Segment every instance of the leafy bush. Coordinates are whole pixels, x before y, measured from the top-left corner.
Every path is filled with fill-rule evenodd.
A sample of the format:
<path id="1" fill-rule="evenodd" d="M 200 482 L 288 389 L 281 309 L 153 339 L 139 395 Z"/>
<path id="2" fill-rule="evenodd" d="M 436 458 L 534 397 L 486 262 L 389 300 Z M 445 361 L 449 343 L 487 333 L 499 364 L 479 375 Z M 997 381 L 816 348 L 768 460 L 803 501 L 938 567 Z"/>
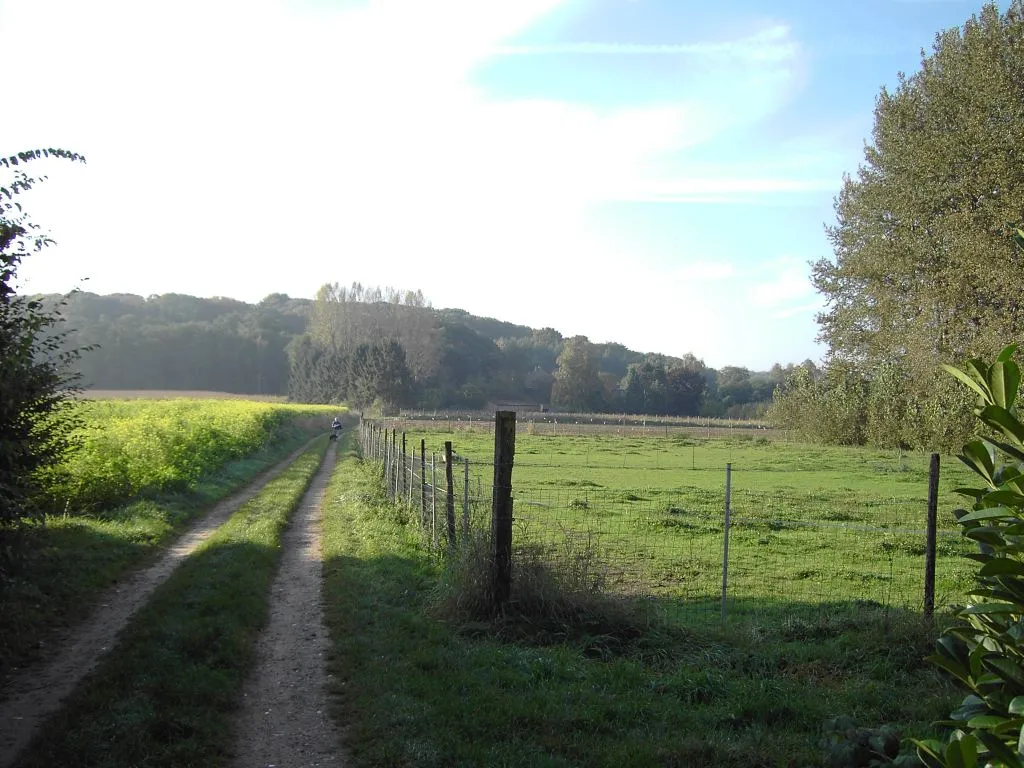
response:
<path id="1" fill-rule="evenodd" d="M 957 622 L 940 637 L 935 654 L 928 659 L 960 680 L 971 691 L 943 725 L 954 729 L 946 744 L 936 740 L 916 741 L 919 757 L 929 766 L 1024 766 L 1024 532 L 1024 427 L 1015 408 L 1020 380 L 1020 367 L 1012 360 L 1017 345 L 1006 347 L 991 366 L 977 359 L 969 361 L 963 370 L 945 367 L 979 396 L 975 415 L 992 434 L 965 444 L 959 458 L 985 482 L 982 488 L 960 488 L 957 492 L 973 500 L 971 511 L 956 510 L 964 535 L 978 542 L 979 552 L 970 556 L 980 564 L 977 587 L 968 594 L 968 604 L 957 612 Z"/>
<path id="2" fill-rule="evenodd" d="M 9 181 L 0 180 L 0 577 L 6 573 L 15 557 L 20 530 L 27 520 L 42 520 L 43 510 L 39 503 L 38 471 L 58 461 L 67 444 L 68 423 L 63 417 L 66 412 L 65 403 L 76 377 L 69 372 L 69 365 L 77 358 L 77 352 L 63 350 L 64 335 L 56 327 L 60 319 L 60 310 L 47 310 L 40 301 L 16 295 L 14 286 L 19 266 L 25 256 L 49 244 L 50 240 L 29 218 L 15 198 L 42 180 L 25 172 L 24 164 L 49 156 L 85 161 L 81 156 L 62 150 L 49 149 L 20 153 L 14 156 L 0 157 L 0 165 L 14 177 Z"/>

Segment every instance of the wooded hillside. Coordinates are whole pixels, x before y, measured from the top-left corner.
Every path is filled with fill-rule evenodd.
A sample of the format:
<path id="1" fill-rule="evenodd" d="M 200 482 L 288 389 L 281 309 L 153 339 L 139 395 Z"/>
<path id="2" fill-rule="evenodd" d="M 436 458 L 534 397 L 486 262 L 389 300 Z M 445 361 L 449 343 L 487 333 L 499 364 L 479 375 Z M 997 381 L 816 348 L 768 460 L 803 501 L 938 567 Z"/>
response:
<path id="1" fill-rule="evenodd" d="M 255 305 L 227 298 L 200 298 L 178 294 L 143 297 L 129 294 L 99 295 L 83 292 L 71 294 L 63 311 L 73 346 L 91 347 L 78 362 L 84 386 L 102 389 L 162 389 L 211 390 L 245 394 L 277 394 L 308 402 L 351 402 L 362 406 L 476 409 L 497 402 L 527 403 L 565 409 L 658 414 L 754 416 L 761 412 L 792 365 L 761 373 L 730 366 L 717 371 L 690 354 L 680 358 L 631 350 L 618 343 L 592 343 L 584 337 L 565 338 L 553 328 L 534 329 L 453 309 L 432 309 L 420 292 L 340 287 L 325 284 L 314 301 L 273 293 Z"/>

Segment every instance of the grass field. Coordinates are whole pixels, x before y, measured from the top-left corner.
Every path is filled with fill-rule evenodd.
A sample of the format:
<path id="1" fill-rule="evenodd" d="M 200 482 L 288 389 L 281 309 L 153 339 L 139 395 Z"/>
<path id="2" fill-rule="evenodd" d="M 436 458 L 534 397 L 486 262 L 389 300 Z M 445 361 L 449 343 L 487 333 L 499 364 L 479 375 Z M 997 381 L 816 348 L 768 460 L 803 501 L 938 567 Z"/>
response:
<path id="1" fill-rule="evenodd" d="M 331 662 L 346 738 L 356 766 L 738 766 L 798 766 L 830 764 L 825 747 L 830 719 L 847 715 L 862 726 L 893 725 L 905 735 L 933 734 L 932 722 L 948 714 L 958 696 L 948 679 L 922 661 L 934 640 L 934 627 L 898 610 L 869 607 L 855 613 L 689 629 L 672 622 L 647 626 L 564 627 L 561 633 L 542 633 L 532 624 L 517 628 L 458 618 L 444 604 L 444 562 L 430 552 L 418 529 L 416 512 L 393 506 L 382 495 L 377 469 L 351 456 L 339 465 L 328 493 L 325 579 L 334 651 Z M 523 439 L 519 445 L 538 461 L 550 451 L 570 448 L 562 443 L 536 443 Z M 557 479 L 577 481 L 581 475 L 536 466 L 535 486 Z M 473 446 L 456 434 L 456 445 L 469 452 Z"/>
<path id="2" fill-rule="evenodd" d="M 929 456 L 855 448 L 813 446 L 751 438 L 723 440 L 686 437 L 550 436 L 519 432 L 512 483 L 515 502 L 514 540 L 516 548 L 569 567 L 582 560 L 608 591 L 675 598 L 672 604 L 689 619 L 720 617 L 723 567 L 726 464 L 732 466 L 727 609 L 735 615 L 752 612 L 786 616 L 856 601 L 922 610 Z M 970 473 L 953 458 L 943 458 L 939 497 L 936 603 L 939 608 L 957 601 L 971 581 L 971 563 L 961 556 L 970 549 L 961 536 L 951 511 L 962 503 L 952 489 L 972 483 Z M 428 453 L 440 453 L 449 439 L 458 455 L 470 459 L 470 488 L 476 525 L 488 526 L 493 435 L 477 430 L 408 432 L 407 443 L 417 448 L 424 438 Z M 462 467 L 455 477 L 461 487 Z"/>

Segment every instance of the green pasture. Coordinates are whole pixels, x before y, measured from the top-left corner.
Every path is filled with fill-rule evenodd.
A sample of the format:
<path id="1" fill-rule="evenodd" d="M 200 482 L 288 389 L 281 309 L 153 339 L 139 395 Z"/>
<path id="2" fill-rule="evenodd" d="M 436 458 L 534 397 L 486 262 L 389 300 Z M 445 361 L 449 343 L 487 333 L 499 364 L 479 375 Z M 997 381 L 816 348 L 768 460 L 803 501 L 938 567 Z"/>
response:
<path id="1" fill-rule="evenodd" d="M 523 622 L 517 625 L 466 619 L 443 607 L 445 562 L 426 548 L 414 513 L 383 498 L 377 470 L 347 457 L 339 464 L 327 496 L 324 551 L 327 621 L 331 632 L 333 687 L 353 766 L 724 766 L 802 766 L 832 764 L 825 745 L 832 719 L 844 715 L 866 728 L 890 724 L 905 736 L 930 735 L 959 698 L 947 675 L 922 661 L 934 642 L 934 625 L 872 605 L 844 613 L 693 629 L 671 622 L 666 625 L 557 625 Z"/>
<path id="2" fill-rule="evenodd" d="M 675 598 L 673 607 L 688 617 L 719 618 L 723 575 L 726 464 L 731 465 L 731 514 L 729 538 L 727 610 L 734 615 L 753 612 L 784 616 L 858 602 L 920 611 L 923 603 L 925 538 L 929 455 L 851 447 L 814 446 L 760 438 L 706 439 L 687 437 L 535 436 L 527 431 L 518 433 L 513 478 L 515 548 L 576 568 L 582 559 L 610 591 Z M 963 503 L 953 489 L 974 483 L 972 475 L 954 457 L 941 457 L 936 588 L 936 608 L 955 603 L 970 585 L 972 569 L 952 511 Z M 411 453 L 425 438 L 428 455 L 441 452 L 449 439 L 457 456 L 470 459 L 470 491 L 474 524 L 487 525 L 492 477 L 493 434 L 482 430 L 408 432 L 405 439 Z M 460 501 L 463 466 L 454 472 Z"/>

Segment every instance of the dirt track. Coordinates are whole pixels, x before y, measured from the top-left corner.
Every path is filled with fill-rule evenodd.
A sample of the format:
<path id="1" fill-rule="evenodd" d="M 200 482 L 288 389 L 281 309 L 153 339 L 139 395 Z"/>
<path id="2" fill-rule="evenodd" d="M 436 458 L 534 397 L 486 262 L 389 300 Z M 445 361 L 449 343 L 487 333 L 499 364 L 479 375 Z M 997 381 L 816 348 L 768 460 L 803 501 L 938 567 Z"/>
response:
<path id="1" fill-rule="evenodd" d="M 246 684 L 241 709 L 236 719 L 236 752 L 233 764 L 241 768 L 269 767 L 342 766 L 348 761 L 340 746 L 339 734 L 328 713 L 326 652 L 328 648 L 328 638 L 323 619 L 322 590 L 322 510 L 326 487 L 335 464 L 337 443 L 332 443 L 321 467 L 311 484 L 282 539 L 283 556 L 271 592 L 270 618 L 256 646 L 257 668 Z"/>
<path id="2" fill-rule="evenodd" d="M 0 705 L 0 768 L 8 767 L 28 743 L 41 724 L 58 709 L 80 680 L 95 667 L 102 655 L 115 644 L 119 633 L 138 609 L 145 604 L 151 594 L 173 571 L 176 567 L 242 505 L 254 497 L 263 487 L 298 457 L 304 446 L 261 476 L 243 490 L 216 505 L 209 513 L 195 523 L 150 567 L 135 573 L 124 582 L 113 587 L 99 600 L 97 609 L 88 619 L 54 644 L 61 649 L 48 662 L 20 669 L 4 681 L 6 698 Z"/>

